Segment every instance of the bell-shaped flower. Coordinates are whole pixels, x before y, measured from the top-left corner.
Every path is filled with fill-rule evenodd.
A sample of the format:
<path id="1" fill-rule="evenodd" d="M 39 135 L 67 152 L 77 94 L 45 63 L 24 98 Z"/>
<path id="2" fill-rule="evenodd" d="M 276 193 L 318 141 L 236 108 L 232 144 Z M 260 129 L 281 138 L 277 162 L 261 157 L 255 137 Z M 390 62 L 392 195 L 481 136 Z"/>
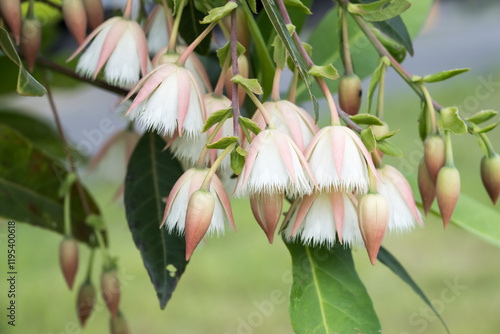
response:
<path id="1" fill-rule="evenodd" d="M 293 141 L 285 134 L 275 129 L 268 129 L 260 132 L 252 141 L 248 149 L 245 164 L 239 177 L 235 192 L 236 196 L 244 196 L 264 193 L 271 194 L 286 194 L 290 196 L 302 196 L 311 193 L 315 184 L 314 178 L 311 173 L 309 166 L 303 155 Z"/>
<path id="2" fill-rule="evenodd" d="M 377 191 L 381 195 L 386 198 L 389 204 L 389 219 L 388 228 L 390 232 L 394 231 L 400 233 L 408 231 L 414 228 L 416 222 L 422 225 L 422 221 L 421 216 L 416 206 L 412 190 L 410 185 L 404 176 L 395 168 L 386 164 L 385 166 L 377 170 L 381 180 L 376 182 Z"/>
<path id="3" fill-rule="evenodd" d="M 273 244 L 274 235 L 277 225 L 281 217 L 282 210 L 283 206 L 283 194 L 270 194 L 264 193 L 251 196 L 250 199 L 251 208 L 254 216 L 260 226 L 266 234 L 270 243 Z"/>
<path id="4" fill-rule="evenodd" d="M 186 227 L 186 216 L 189 200 L 194 192 L 200 189 L 209 169 L 201 169 L 191 168 L 184 173 L 175 184 L 170 193 L 167 200 L 161 227 L 165 224 L 166 229 L 170 232 L 175 233 L 184 234 Z M 217 175 L 214 175 L 211 181 L 209 189 L 210 193 L 214 196 L 215 201 L 212 218 L 206 234 L 210 235 L 217 234 L 217 236 L 224 233 L 224 229 L 225 223 L 230 223 L 235 230 L 234 220 L 230 204 L 229 198 L 222 184 Z"/>
<path id="5" fill-rule="evenodd" d="M 292 138 L 295 143 L 301 152 L 304 152 L 311 140 L 318 131 L 318 128 L 310 115 L 302 108 L 301 108 L 287 100 L 281 100 L 279 101 L 270 101 L 263 104 L 277 129 Z M 261 129 L 265 129 L 266 125 L 264 118 L 260 110 L 257 110 L 252 118 L 252 119 Z"/>
<path id="6" fill-rule="evenodd" d="M 149 53 L 153 55 L 157 53 L 168 45 L 169 39 L 169 34 L 166 16 L 164 7 L 160 5 L 156 5 L 149 15 L 144 30 L 146 31 L 149 50 Z"/>
<path id="7" fill-rule="evenodd" d="M 148 75 L 141 79 L 125 98 L 125 100 L 129 99 L 133 94 L 137 94 L 127 113 L 130 118 L 134 119 L 147 128 L 172 137 L 177 129 L 179 134 L 194 137 L 198 136 L 201 132 L 206 118 L 206 114 L 201 92 L 197 82 L 192 73 L 184 67 L 173 63 L 168 63 L 157 67 L 151 71 Z"/>
<path id="8" fill-rule="evenodd" d="M 338 239 L 342 244 L 350 246 L 363 246 L 363 240 L 359 229 L 355 201 L 354 197 L 342 192 L 313 192 L 315 193 L 297 199 L 292 205 L 285 220 L 286 227 L 283 231 L 285 239 L 289 242 L 300 240 L 305 245 L 314 246 L 323 246 L 332 248 Z"/>
<path id="9" fill-rule="evenodd" d="M 369 153 L 360 139 L 353 131 L 346 127 L 338 125 L 334 125 L 323 128 L 319 131 L 311 141 L 305 153 L 311 169 L 320 190 L 331 191 L 339 191 L 360 193 L 362 194 L 367 193 L 369 187 L 368 166 L 373 172 L 377 179 L 378 177 L 373 162 Z"/>
<path id="10" fill-rule="evenodd" d="M 106 82 L 128 89 L 134 86 L 139 80 L 141 72 L 143 76 L 147 73 L 149 60 L 148 55 L 148 48 L 146 38 L 141 27 L 137 22 L 119 17 L 113 17 L 102 24 L 94 30 L 91 34 L 87 36 L 83 42 L 68 60 L 69 62 L 80 53 L 84 51 L 77 64 L 76 71 L 81 75 L 88 77 L 96 78 L 100 71 L 104 68 L 104 78 Z M 88 45 L 88 49 L 84 50 Z"/>

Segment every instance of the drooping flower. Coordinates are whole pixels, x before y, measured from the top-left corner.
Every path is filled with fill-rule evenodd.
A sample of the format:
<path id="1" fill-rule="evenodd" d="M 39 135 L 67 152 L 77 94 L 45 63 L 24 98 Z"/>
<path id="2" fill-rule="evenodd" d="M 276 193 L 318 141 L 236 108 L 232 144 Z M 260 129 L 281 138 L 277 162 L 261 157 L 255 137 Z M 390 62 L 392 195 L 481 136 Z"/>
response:
<path id="1" fill-rule="evenodd" d="M 124 101 L 130 98 L 133 94 L 138 93 L 127 113 L 130 118 L 136 120 L 147 128 L 172 137 L 177 129 L 179 135 L 186 135 L 192 137 L 198 136 L 201 132 L 206 118 L 206 114 L 201 92 L 197 82 L 192 73 L 184 67 L 173 63 L 168 63 L 157 67 L 151 71 L 148 75 L 141 79 L 125 98 Z"/>
<path id="2" fill-rule="evenodd" d="M 10 28 L 17 45 L 20 41 L 21 30 L 22 18 L 21 0 L 0 0 L 0 13 L 2 17 Z"/>
<path id="3" fill-rule="evenodd" d="M 258 223 L 262 229 L 266 234 L 270 243 L 273 244 L 274 235 L 277 225 L 281 217 L 282 210 L 283 206 L 283 194 L 270 194 L 264 193 L 262 194 L 253 195 L 250 197 L 250 201 L 252 212 Z"/>
<path id="4" fill-rule="evenodd" d="M 84 41 L 86 33 L 87 23 L 87 18 L 82 0 L 62 0 L 61 3 L 62 11 L 65 23 L 71 33 L 78 43 L 79 45 Z"/>
<path id="5" fill-rule="evenodd" d="M 149 53 L 154 55 L 167 46 L 169 41 L 169 34 L 166 16 L 164 7 L 160 5 L 156 5 L 149 15 L 147 21 L 145 28 L 147 35 L 148 45 L 149 49 Z"/>
<path id="6" fill-rule="evenodd" d="M 117 85 L 125 89 L 129 89 L 138 82 L 141 74 L 146 75 L 149 63 L 147 42 L 143 30 L 137 22 L 119 17 L 113 17 L 102 24 L 86 37 L 84 41 L 68 60 L 69 62 L 80 53 L 88 46 L 81 56 L 77 65 L 76 70 L 79 74 L 88 77 L 96 78 L 100 71 L 104 68 L 104 78 L 106 82 Z"/>
<path id="7" fill-rule="evenodd" d="M 363 246 L 363 240 L 358 225 L 358 217 L 356 211 L 355 198 L 345 193 L 339 192 L 316 192 L 298 199 L 293 203 L 285 220 L 286 227 L 283 231 L 286 240 L 289 242 L 300 240 L 303 244 L 315 247 L 322 245 L 331 249 L 338 240 L 346 246 Z"/>
<path id="8" fill-rule="evenodd" d="M 408 231 L 414 228 L 416 222 L 422 225 L 421 217 L 416 206 L 415 201 L 411 187 L 406 179 L 398 170 L 391 166 L 386 165 L 377 171 L 381 181 L 377 181 L 376 187 L 379 194 L 386 198 L 389 204 L 389 219 L 388 228 L 390 232 L 394 231 L 400 233 Z"/>
<path id="9" fill-rule="evenodd" d="M 353 131 L 346 127 L 338 125 L 333 125 L 321 129 L 310 142 L 305 154 L 309 163 L 312 172 L 317 182 L 319 189 L 327 191 L 336 191 L 353 192 L 362 194 L 367 192 L 369 187 L 368 168 L 372 170 L 375 176 L 378 178 L 373 162 L 368 151 L 357 135 Z"/>
<path id="10" fill-rule="evenodd" d="M 302 108 L 301 108 L 287 100 L 281 100 L 279 101 L 270 101 L 263 104 L 277 129 L 289 136 L 295 143 L 301 152 L 304 152 L 311 140 L 318 131 L 318 128 L 310 115 Z M 264 118 L 260 110 L 257 110 L 252 118 L 253 121 L 258 124 L 261 129 L 265 129 L 266 125 Z"/>

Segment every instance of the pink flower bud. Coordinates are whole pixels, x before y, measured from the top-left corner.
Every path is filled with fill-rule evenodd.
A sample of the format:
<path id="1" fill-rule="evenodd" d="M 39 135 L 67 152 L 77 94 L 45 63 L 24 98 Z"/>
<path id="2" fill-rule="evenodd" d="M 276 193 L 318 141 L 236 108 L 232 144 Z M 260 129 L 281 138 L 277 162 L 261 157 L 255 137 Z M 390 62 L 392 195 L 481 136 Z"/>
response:
<path id="1" fill-rule="evenodd" d="M 87 19 L 84 6 L 81 0 L 62 0 L 61 6 L 65 23 L 69 30 L 76 40 L 79 45 L 85 40 L 86 34 Z"/>
<path id="2" fill-rule="evenodd" d="M 112 317 L 116 317 L 118 313 L 119 304 L 121 293 L 120 284 L 119 279 L 115 270 L 107 270 L 102 273 L 100 281 L 101 287 L 101 293 L 104 300 L 112 316 Z"/>
<path id="3" fill-rule="evenodd" d="M 374 193 L 369 193 L 369 194 L 362 196 L 358 204 L 358 220 L 360 231 L 372 265 L 375 265 L 378 252 L 387 229 L 389 221 L 389 205 L 386 199 L 382 195 Z"/>
<path id="4" fill-rule="evenodd" d="M 424 210 L 425 214 L 427 215 L 435 198 L 436 194 L 436 188 L 431 178 L 426 166 L 425 160 L 422 158 L 419 165 L 418 172 L 418 184 Z"/>
<path id="5" fill-rule="evenodd" d="M 248 78 L 249 72 L 249 66 L 247 57 L 244 55 L 240 55 L 238 58 L 238 64 L 239 72 L 243 77 Z M 232 100 L 232 86 L 233 82 L 230 80 L 233 76 L 232 67 L 229 67 L 226 71 L 226 75 L 225 86 L 227 93 L 228 98 Z M 239 103 L 241 108 L 244 101 L 246 94 L 244 89 L 240 85 L 238 88 Z"/>
<path id="6" fill-rule="evenodd" d="M 104 12 L 102 2 L 101 0 L 83 0 L 83 4 L 85 9 L 87 20 L 88 25 L 92 30 L 96 29 L 99 25 L 103 23 L 104 19 Z"/>
<path id="7" fill-rule="evenodd" d="M 185 237 L 186 239 L 186 261 L 190 258 L 195 249 L 205 235 L 210 225 L 213 216 L 215 205 L 215 199 L 212 193 L 208 191 L 200 189 L 193 193 L 189 200 L 186 215 Z"/>
<path id="8" fill-rule="evenodd" d="M 24 57 L 26 60 L 29 70 L 32 71 L 40 48 L 41 40 L 41 29 L 40 22 L 36 19 L 31 19 L 25 18 L 22 23 L 21 34 L 21 48 L 23 52 Z"/>
<path id="9" fill-rule="evenodd" d="M 356 115 L 359 111 L 361 105 L 362 99 L 362 90 L 360 78 L 357 75 L 354 74 L 340 77 L 338 94 L 339 98 L 339 105 L 341 109 L 350 115 Z"/>
<path id="10" fill-rule="evenodd" d="M 441 136 L 437 135 L 431 135 L 426 138 L 424 142 L 424 157 L 428 172 L 430 176 L 433 183 L 436 184 L 437 176 L 441 168 L 445 165 L 446 159 L 446 144 L 444 140 Z"/>
<path id="11" fill-rule="evenodd" d="M 487 191 L 493 203 L 496 204 L 499 197 L 500 191 L 500 155 L 496 154 L 489 158 L 483 157 L 481 163 L 481 176 L 483 184 Z"/>
<path id="12" fill-rule="evenodd" d="M 0 0 L 0 13 L 2 17 L 10 28 L 17 45 L 20 41 L 21 25 L 22 20 L 21 1 L 19 0 Z"/>
<path id="13" fill-rule="evenodd" d="M 77 312 L 80 322 L 81 327 L 83 328 L 88 318 L 91 314 L 95 304 L 96 300 L 96 289 L 90 281 L 85 281 L 80 287 L 78 294 L 76 308 L 77 308 Z"/>
<path id="14" fill-rule="evenodd" d="M 254 216 L 257 221 L 266 234 L 270 243 L 273 243 L 274 234 L 278 223 L 281 217 L 282 210 L 284 193 L 278 194 L 261 193 L 263 194 L 254 195 L 250 197 L 251 208 Z"/>
<path id="15" fill-rule="evenodd" d="M 71 291 L 73 285 L 75 276 L 78 268 L 78 246 L 76 240 L 68 237 L 64 238 L 60 244 L 60 265 L 65 279 Z"/>
<path id="16" fill-rule="evenodd" d="M 120 311 L 116 317 L 111 317 L 110 324 L 110 330 L 111 334 L 128 334 L 130 333 L 127 322 L 125 318 L 121 312 Z"/>
<path id="17" fill-rule="evenodd" d="M 460 175 L 457 169 L 454 167 L 444 166 L 439 172 L 437 179 L 436 188 L 437 200 L 444 225 L 444 229 L 448 225 L 457 202 L 460 192 Z"/>

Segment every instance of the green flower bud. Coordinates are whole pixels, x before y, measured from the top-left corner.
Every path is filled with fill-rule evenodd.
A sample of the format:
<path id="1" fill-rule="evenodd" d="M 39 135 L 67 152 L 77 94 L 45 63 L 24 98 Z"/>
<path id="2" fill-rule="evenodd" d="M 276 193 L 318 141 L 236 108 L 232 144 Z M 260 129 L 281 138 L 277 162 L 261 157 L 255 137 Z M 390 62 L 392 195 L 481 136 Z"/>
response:
<path id="1" fill-rule="evenodd" d="M 343 76 L 340 78 L 338 94 L 339 94 L 339 104 L 341 109 L 345 112 L 350 115 L 356 115 L 359 111 L 361 105 L 362 99 L 362 91 L 361 82 L 358 76 L 354 74 L 350 74 L 352 75 Z"/>

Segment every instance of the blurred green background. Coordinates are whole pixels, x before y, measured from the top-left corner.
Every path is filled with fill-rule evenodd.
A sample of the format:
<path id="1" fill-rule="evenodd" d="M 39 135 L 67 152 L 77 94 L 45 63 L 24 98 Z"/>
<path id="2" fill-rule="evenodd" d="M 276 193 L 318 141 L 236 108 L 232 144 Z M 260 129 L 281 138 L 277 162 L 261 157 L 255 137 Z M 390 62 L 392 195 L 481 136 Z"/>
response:
<path id="1" fill-rule="evenodd" d="M 262 313 L 260 306 L 269 304 L 271 295 L 280 293 L 287 297 L 289 292 L 290 257 L 283 243 L 279 239 L 271 246 L 253 219 L 247 200 L 233 201 L 238 234 L 228 231 L 225 237 L 206 240 L 196 251 L 171 300 L 164 311 L 160 310 L 154 291 L 126 223 L 123 205 L 110 202 L 118 184 L 105 177 L 115 172 L 114 168 L 100 168 L 100 173 L 86 177 L 85 181 L 100 204 L 111 234 L 110 253 L 118 256 L 122 283 L 121 309 L 127 318 L 132 333 L 183 333 L 232 334 L 267 333 L 278 334 L 291 333 L 287 298 L 273 304 L 272 311 Z M 383 245 L 396 256 L 428 296 L 453 333 L 498 333 L 500 326 L 500 250 L 451 224 L 445 232 L 439 219 L 427 216 L 424 228 L 417 228 L 414 232 L 400 236 L 393 235 L 386 238 Z M 0 280 L 2 307 L 0 333 L 58 334 L 67 333 L 108 333 L 109 315 L 99 295 L 95 311 L 84 330 L 79 330 L 75 307 L 76 291 L 69 291 L 60 272 L 58 260 L 59 235 L 23 224 L 17 224 L 18 308 L 16 328 L 7 327 L 3 302 L 7 288 L 5 279 Z M 433 27 L 432 23 L 416 41 L 416 57 L 406 62 L 412 73 L 425 74 L 463 65 L 473 67 L 470 72 L 444 83 L 429 85 L 432 96 L 443 105 L 460 105 L 465 117 L 480 109 L 500 109 L 500 73 L 498 36 L 492 31 L 488 38 L 478 35 L 474 45 L 485 45 L 485 51 L 469 46 L 462 32 L 472 39 L 475 35 L 461 25 L 449 34 L 457 36 L 453 41 L 439 35 L 448 24 L 440 23 Z M 353 251 L 357 269 L 371 296 L 382 325 L 383 333 L 409 334 L 414 333 L 446 333 L 439 321 L 413 291 L 382 264 L 371 266 L 364 250 Z M 386 160 L 407 173 L 414 173 L 422 153 L 422 146 L 417 133 L 417 121 L 420 100 L 397 77 L 390 75 L 386 98 L 386 120 L 392 129 L 401 129 L 395 140 L 405 153 L 404 158 Z M 462 191 L 489 207 L 493 207 L 481 183 L 479 172 L 479 164 L 482 154 L 473 137 L 465 135 L 453 138 L 455 162 L 462 175 Z M 77 275 L 75 290 L 83 280 L 89 252 L 86 247 L 80 246 L 80 269 Z M 500 150 L 500 132 L 498 128 L 489 135 L 496 149 Z M 472 18 L 471 29 L 482 24 L 480 20 L 489 14 L 484 11 Z M 443 11 L 456 9 L 443 6 L 432 20 L 451 19 Z M 0 237 L 6 229 L 6 221 L 0 221 Z M 93 270 L 94 283 L 98 284 L 99 270 Z M 496 83 L 485 90 L 484 80 Z M 15 104 L 19 98 L 13 96 L 7 103 Z M 59 96 L 68 99 L 69 92 L 61 92 Z M 489 94 L 478 95 L 478 89 Z M 36 99 L 29 99 L 31 104 L 38 103 Z M 493 208 L 500 213 L 500 205 Z"/>

